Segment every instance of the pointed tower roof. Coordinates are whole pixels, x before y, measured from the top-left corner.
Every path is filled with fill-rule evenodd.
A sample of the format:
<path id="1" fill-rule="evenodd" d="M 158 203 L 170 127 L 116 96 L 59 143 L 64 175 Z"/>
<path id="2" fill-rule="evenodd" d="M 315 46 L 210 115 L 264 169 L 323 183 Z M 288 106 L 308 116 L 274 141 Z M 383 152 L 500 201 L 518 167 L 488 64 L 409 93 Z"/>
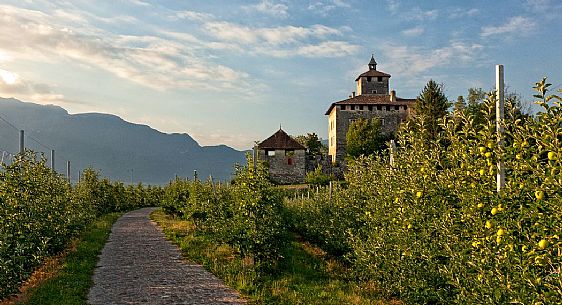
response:
<path id="1" fill-rule="evenodd" d="M 368 65 L 369 66 L 369 70 L 359 75 L 356 79 L 357 82 L 361 77 L 389 77 L 390 79 L 391 75 L 386 73 L 385 73 L 381 71 L 377 71 L 376 68 L 377 63 L 374 58 L 374 54 L 372 54 L 372 56 Z"/>
<path id="2" fill-rule="evenodd" d="M 278 131 L 268 138 L 261 142 L 258 146 L 259 149 L 281 149 L 306 150 L 306 148 L 288 135 L 287 133 L 280 128 Z"/>
<path id="3" fill-rule="evenodd" d="M 372 56 L 368 65 L 370 70 L 373 69 L 371 70 L 376 70 L 376 67 L 377 63 L 374 58 L 374 54 L 372 54 Z"/>

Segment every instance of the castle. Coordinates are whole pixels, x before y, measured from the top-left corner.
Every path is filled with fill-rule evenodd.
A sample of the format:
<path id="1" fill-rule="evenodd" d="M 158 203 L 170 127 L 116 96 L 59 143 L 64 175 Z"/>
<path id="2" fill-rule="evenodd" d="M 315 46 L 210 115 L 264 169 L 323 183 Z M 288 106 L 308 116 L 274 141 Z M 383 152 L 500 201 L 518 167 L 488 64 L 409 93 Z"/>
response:
<path id="1" fill-rule="evenodd" d="M 381 122 L 381 131 L 387 134 L 396 132 L 401 122 L 411 115 L 413 105 L 416 99 L 406 99 L 397 97 L 395 90 L 389 91 L 389 79 L 391 75 L 383 72 L 376 69 L 377 64 L 373 55 L 368 65 L 369 70 L 359 75 L 356 79 L 357 95 L 354 91 L 351 96 L 347 99 L 332 103 L 324 115 L 329 115 L 328 124 L 328 129 L 329 141 L 328 153 L 333 164 L 339 164 L 344 160 L 346 153 L 346 135 L 351 122 L 360 118 L 367 119 L 378 118 Z"/>
<path id="2" fill-rule="evenodd" d="M 415 99 L 398 98 L 394 90 L 389 90 L 389 79 L 392 75 L 376 70 L 377 64 L 373 55 L 368 65 L 369 70 L 359 75 L 356 79 L 356 91 L 347 99 L 332 103 L 325 114 L 329 116 L 328 160 L 309 160 L 306 156 L 306 148 L 294 140 L 281 129 L 258 145 L 258 158 L 265 161 L 268 165 L 271 180 L 279 184 L 304 183 L 307 169 L 312 169 L 321 164 L 324 170 L 328 170 L 327 174 L 333 174 L 340 178 L 345 167 L 346 145 L 346 135 L 351 122 L 360 118 L 367 119 L 379 118 L 381 125 L 381 132 L 387 134 L 396 133 L 401 122 L 407 119 L 411 114 Z"/>

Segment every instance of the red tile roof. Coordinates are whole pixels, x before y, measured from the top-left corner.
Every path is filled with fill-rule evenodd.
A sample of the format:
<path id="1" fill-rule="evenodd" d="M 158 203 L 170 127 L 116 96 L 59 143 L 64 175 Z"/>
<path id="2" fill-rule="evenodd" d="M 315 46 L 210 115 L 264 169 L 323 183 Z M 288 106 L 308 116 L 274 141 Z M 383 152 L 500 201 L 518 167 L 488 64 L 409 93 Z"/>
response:
<path id="1" fill-rule="evenodd" d="M 341 101 L 336 102 L 331 104 L 329 108 L 325 114 L 329 115 L 333 108 L 337 105 L 405 105 L 410 106 L 417 100 L 413 99 L 406 99 L 397 97 L 395 102 L 390 101 L 390 95 L 363 94 L 364 95 L 359 95 L 353 98 L 349 98 Z"/>
<path id="2" fill-rule="evenodd" d="M 370 70 L 368 71 L 363 73 L 359 75 L 356 79 L 356 81 L 360 79 L 358 78 L 365 77 L 380 77 L 378 76 L 385 77 L 391 77 L 391 75 L 380 71 L 374 70 Z"/>
<path id="3" fill-rule="evenodd" d="M 306 148 L 288 135 L 288 134 L 281 129 L 279 129 L 276 133 L 271 136 L 260 143 L 258 146 L 259 149 L 285 149 L 302 150 L 306 150 Z"/>

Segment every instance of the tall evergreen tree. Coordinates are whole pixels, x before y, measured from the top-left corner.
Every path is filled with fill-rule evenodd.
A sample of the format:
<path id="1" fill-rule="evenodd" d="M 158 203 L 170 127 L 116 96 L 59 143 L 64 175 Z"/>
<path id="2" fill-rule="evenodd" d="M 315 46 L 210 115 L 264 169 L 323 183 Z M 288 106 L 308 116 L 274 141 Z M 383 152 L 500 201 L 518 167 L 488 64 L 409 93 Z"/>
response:
<path id="1" fill-rule="evenodd" d="M 430 80 L 426 85 L 423 90 L 417 98 L 414 107 L 414 112 L 416 119 L 422 122 L 430 136 L 435 137 L 439 131 L 439 120 L 445 116 L 450 105 L 450 104 L 443 92 L 442 85 L 437 84 L 434 80 Z"/>
<path id="2" fill-rule="evenodd" d="M 459 97 L 458 95 L 457 101 L 454 103 L 453 108 L 454 106 L 453 111 L 455 113 L 462 112 L 466 107 L 466 103 L 464 98 L 461 94 Z"/>

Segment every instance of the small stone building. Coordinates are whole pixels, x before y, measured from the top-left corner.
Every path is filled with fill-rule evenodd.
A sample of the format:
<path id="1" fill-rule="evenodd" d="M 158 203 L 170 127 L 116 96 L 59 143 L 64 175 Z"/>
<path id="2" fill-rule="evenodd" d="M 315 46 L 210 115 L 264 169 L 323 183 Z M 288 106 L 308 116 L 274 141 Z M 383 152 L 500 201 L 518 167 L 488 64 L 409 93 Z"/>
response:
<path id="1" fill-rule="evenodd" d="M 360 118 L 368 119 L 377 118 L 381 121 L 381 128 L 383 133 L 393 133 L 397 131 L 400 123 L 410 116 L 415 99 L 398 98 L 394 90 L 389 91 L 389 79 L 391 75 L 377 70 L 375 58 L 373 56 L 368 64 L 369 70 L 359 75 L 356 79 L 357 95 L 354 91 L 351 96 L 347 99 L 332 103 L 325 114 L 329 116 L 329 141 L 328 153 L 331 159 L 332 163 L 337 164 L 344 161 L 346 153 L 346 135 L 351 122 Z"/>
<path id="2" fill-rule="evenodd" d="M 287 184 L 304 183 L 306 174 L 306 148 L 288 135 L 287 133 L 280 128 L 276 133 L 258 144 L 258 159 L 265 161 L 269 168 L 270 179 L 274 182 L 280 184 Z"/>

